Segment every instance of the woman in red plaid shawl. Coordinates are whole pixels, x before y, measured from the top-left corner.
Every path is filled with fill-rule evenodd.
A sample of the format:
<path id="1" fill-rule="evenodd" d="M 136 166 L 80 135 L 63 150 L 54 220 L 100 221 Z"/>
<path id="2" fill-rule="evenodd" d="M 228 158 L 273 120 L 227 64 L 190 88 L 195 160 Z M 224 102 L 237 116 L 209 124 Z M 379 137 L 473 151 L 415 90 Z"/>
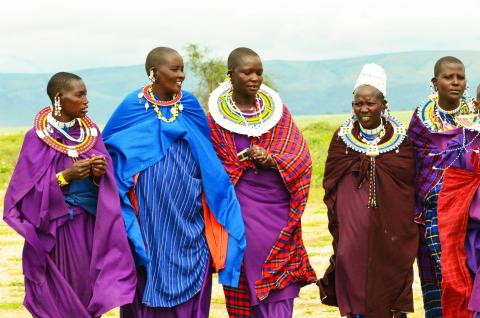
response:
<path id="1" fill-rule="evenodd" d="M 228 74 L 230 79 L 222 84 L 211 94 L 209 102 L 209 119 L 214 147 L 233 183 L 240 203 L 245 224 L 247 243 L 239 288 L 224 287 L 229 317 L 267 317 L 284 318 L 292 316 L 294 298 L 298 297 L 300 287 L 316 281 L 315 273 L 311 266 L 302 240 L 301 219 L 307 200 L 311 177 L 311 160 L 309 151 L 302 135 L 294 123 L 289 112 L 275 92 L 262 84 L 263 67 L 259 56 L 253 51 L 247 48 L 236 48 L 228 58 Z"/>

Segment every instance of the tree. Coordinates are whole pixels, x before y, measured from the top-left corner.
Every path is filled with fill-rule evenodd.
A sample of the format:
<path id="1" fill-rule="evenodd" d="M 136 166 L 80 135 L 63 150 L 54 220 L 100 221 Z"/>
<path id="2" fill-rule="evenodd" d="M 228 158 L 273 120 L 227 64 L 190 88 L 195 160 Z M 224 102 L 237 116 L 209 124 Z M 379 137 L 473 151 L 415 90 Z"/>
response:
<path id="1" fill-rule="evenodd" d="M 205 108 L 207 108 L 208 100 L 210 94 L 220 83 L 224 81 L 227 71 L 226 63 L 222 59 L 209 57 L 210 51 L 208 48 L 201 49 L 197 44 L 191 43 L 186 46 L 188 66 L 195 75 L 198 80 L 198 87 L 195 93 L 196 96 L 199 100 L 201 105 Z"/>

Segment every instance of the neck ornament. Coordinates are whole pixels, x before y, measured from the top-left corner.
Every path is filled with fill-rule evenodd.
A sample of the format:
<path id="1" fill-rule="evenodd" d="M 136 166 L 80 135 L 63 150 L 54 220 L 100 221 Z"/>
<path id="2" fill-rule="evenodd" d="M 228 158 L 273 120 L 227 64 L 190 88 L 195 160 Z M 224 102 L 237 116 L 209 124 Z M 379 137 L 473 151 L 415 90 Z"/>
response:
<path id="1" fill-rule="evenodd" d="M 209 112 L 216 123 L 223 128 L 236 133 L 249 136 L 257 137 L 267 132 L 276 125 L 282 116 L 283 112 L 283 103 L 279 95 L 273 90 L 267 86 L 262 84 L 256 96 L 254 106 L 252 111 L 243 111 L 239 109 L 232 97 L 232 89 L 229 82 L 224 82 L 212 92 L 209 98 Z"/>
<path id="2" fill-rule="evenodd" d="M 453 110 L 449 111 L 443 110 L 438 104 L 438 94 L 433 94 L 428 97 L 424 103 L 417 108 L 417 114 L 427 129 L 431 132 L 436 133 L 443 132 L 462 127 L 469 129 L 476 130 L 475 126 L 479 125 L 478 113 L 471 102 L 469 102 L 463 95 L 460 99 L 459 106 Z"/>
<path id="3" fill-rule="evenodd" d="M 138 96 L 140 98 L 145 98 L 146 102 L 145 103 L 145 108 L 147 112 L 151 104 L 153 110 L 156 112 L 158 119 L 164 122 L 169 123 L 175 121 L 179 114 L 179 111 L 183 111 L 183 106 L 180 102 L 182 97 L 182 93 L 180 90 L 179 94 L 175 95 L 173 99 L 169 101 L 161 101 L 156 99 L 153 92 L 152 84 L 147 84 L 143 89 Z M 163 115 L 159 107 L 170 107 L 171 117 L 167 118 Z"/>
<path id="4" fill-rule="evenodd" d="M 95 145 L 98 137 L 98 132 L 93 122 L 86 116 L 73 120 L 77 121 L 80 126 L 80 138 L 74 138 L 71 136 L 61 128 L 59 122 L 54 119 L 52 115 L 52 111 L 51 107 L 45 107 L 35 116 L 34 125 L 37 136 L 51 148 L 72 158 L 77 158 L 78 156 L 87 152 Z M 74 145 L 67 145 L 60 142 L 51 136 L 55 129 L 58 130 L 64 136 L 71 141 L 77 143 Z"/>
<path id="5" fill-rule="evenodd" d="M 354 123 L 358 120 L 350 118 L 341 126 L 338 134 L 349 149 L 359 152 L 371 157 L 375 157 L 379 155 L 393 150 L 397 150 L 400 145 L 406 137 L 406 130 L 398 120 L 391 116 L 390 115 L 386 122 L 391 124 L 393 128 L 393 136 L 381 144 L 380 142 L 385 135 L 385 126 L 383 123 L 378 127 L 370 131 L 374 132 L 371 134 L 365 133 L 360 124 L 360 136 L 355 136 L 353 132 Z M 366 136 L 372 136 L 372 139 Z"/>

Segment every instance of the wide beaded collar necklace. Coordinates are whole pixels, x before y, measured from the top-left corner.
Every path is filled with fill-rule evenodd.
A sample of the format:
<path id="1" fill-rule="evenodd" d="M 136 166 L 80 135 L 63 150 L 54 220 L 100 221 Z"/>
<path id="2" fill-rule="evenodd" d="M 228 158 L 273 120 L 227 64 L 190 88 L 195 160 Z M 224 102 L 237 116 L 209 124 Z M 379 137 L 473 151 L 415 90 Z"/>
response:
<path id="1" fill-rule="evenodd" d="M 52 111 L 51 107 L 46 107 L 36 114 L 34 122 L 34 126 L 37 136 L 51 148 L 61 153 L 73 158 L 77 158 L 78 156 L 87 152 L 95 145 L 98 137 L 98 131 L 94 124 L 89 117 L 85 116 L 82 118 L 77 118 L 76 120 L 80 126 L 80 138 L 73 138 L 58 125 L 51 115 Z M 62 143 L 51 136 L 54 131 L 54 129 L 58 131 L 68 139 L 76 143 L 75 145 L 67 145 Z M 67 126 L 71 124 L 72 123 L 68 123 Z"/>

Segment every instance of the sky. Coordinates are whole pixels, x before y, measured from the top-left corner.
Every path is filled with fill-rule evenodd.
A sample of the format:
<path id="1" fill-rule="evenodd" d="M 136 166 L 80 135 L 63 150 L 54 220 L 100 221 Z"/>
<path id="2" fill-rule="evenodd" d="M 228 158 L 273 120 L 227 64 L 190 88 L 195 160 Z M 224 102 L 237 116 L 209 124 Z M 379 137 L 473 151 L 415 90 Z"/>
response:
<path id="1" fill-rule="evenodd" d="M 45 73 L 108 66 L 121 66 L 143 64 L 149 50 L 158 46 L 167 46 L 177 49 L 181 54 L 188 43 L 196 43 L 211 50 L 211 55 L 225 59 L 230 51 L 239 46 L 247 46 L 257 51 L 264 60 L 323 60 L 384 53 L 421 50 L 480 50 L 480 1 L 476 0 L 408 0 L 400 1 L 382 0 L 288 0 L 186 0 L 166 1 L 84 0 L 80 1 L 64 0 L 17 0 L 3 2 L 0 13 L 0 72 Z"/>

